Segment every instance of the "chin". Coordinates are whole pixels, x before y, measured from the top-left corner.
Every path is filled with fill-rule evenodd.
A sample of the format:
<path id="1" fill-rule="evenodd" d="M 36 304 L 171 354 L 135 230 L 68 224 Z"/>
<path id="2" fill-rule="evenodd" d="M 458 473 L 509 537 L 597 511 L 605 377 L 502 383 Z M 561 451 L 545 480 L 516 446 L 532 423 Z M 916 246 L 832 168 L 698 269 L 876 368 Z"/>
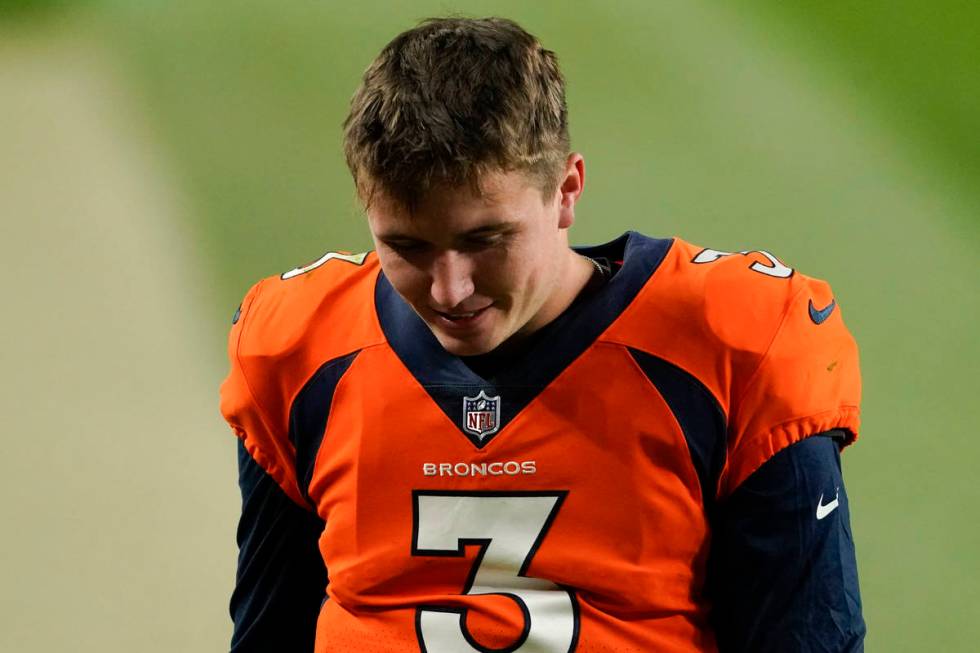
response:
<path id="1" fill-rule="evenodd" d="M 469 340 L 464 340 L 444 334 L 434 330 L 437 339 L 443 348 L 452 355 L 459 356 L 476 356 L 488 353 L 497 347 L 500 343 L 493 340 L 484 338 Z"/>

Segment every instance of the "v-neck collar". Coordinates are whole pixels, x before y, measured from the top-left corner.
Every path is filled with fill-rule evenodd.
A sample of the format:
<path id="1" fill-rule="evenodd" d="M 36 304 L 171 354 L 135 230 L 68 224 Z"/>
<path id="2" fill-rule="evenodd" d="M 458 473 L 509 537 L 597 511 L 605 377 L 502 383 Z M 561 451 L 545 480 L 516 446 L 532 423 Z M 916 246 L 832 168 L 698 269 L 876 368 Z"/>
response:
<path id="1" fill-rule="evenodd" d="M 544 328 L 548 333 L 492 379 L 484 379 L 474 372 L 458 357 L 445 350 L 425 323 L 394 289 L 383 273 L 379 272 L 375 290 L 375 304 L 381 327 L 389 344 L 408 370 L 460 430 L 479 448 L 484 448 L 529 403 L 602 334 L 632 301 L 660 264 L 672 244 L 672 239 L 651 239 L 635 232 L 628 232 L 615 240 L 599 246 L 573 248 L 579 253 L 590 257 L 622 262 L 622 266 L 600 290 L 581 302 L 577 302 Z M 476 400 L 482 392 L 484 399 L 495 400 L 496 420 L 489 432 L 482 434 L 466 428 L 467 400 Z"/>

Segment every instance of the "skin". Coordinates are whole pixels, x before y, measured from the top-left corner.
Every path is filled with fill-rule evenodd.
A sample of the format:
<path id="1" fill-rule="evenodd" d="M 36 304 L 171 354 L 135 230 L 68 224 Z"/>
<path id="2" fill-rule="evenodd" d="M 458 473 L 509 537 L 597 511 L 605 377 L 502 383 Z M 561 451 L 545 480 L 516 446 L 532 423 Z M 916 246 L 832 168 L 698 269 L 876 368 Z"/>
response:
<path id="1" fill-rule="evenodd" d="M 575 152 L 568 157 L 563 178 L 554 192 L 546 197 L 523 171 L 489 173 L 482 181 L 483 193 L 478 195 L 468 188 L 444 188 L 429 193 L 413 213 L 384 197 L 376 198 L 366 213 L 382 269 L 395 289 L 426 323 L 444 348 L 456 356 L 479 355 L 517 343 L 555 319 L 568 307 L 590 279 L 594 269 L 592 263 L 569 248 L 568 231 L 574 221 L 574 209 L 584 187 L 584 158 Z"/>

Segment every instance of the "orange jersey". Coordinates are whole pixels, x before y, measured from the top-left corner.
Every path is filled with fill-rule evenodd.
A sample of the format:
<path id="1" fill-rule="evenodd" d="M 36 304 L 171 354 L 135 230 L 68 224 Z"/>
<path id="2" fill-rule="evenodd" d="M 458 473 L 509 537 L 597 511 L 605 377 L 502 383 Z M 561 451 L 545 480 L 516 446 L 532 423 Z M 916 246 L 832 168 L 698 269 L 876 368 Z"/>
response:
<path id="1" fill-rule="evenodd" d="M 621 261 L 620 268 L 599 292 L 568 309 L 524 357 L 494 379 L 483 379 L 440 347 L 427 327 L 392 289 L 374 256 L 329 255 L 315 265 L 260 282 L 247 294 L 230 338 L 231 372 L 222 387 L 222 412 L 253 458 L 294 502 L 318 514 L 326 524 L 318 544 L 330 578 L 317 625 L 316 651 L 582 651 L 715 651 L 705 587 L 710 511 L 778 451 L 810 435 L 838 428 L 857 438 L 860 389 L 857 351 L 827 284 L 792 271 L 766 252 L 727 253 L 633 234 L 585 253 Z"/>

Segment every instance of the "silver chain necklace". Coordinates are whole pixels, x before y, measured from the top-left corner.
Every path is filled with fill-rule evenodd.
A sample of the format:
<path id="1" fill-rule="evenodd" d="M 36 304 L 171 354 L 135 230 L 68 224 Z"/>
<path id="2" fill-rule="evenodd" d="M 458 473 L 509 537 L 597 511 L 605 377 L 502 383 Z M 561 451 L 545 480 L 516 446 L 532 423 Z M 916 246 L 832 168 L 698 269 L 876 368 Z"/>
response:
<path id="1" fill-rule="evenodd" d="M 595 259 L 584 255 L 581 255 L 585 258 L 593 265 L 595 269 L 601 277 L 606 278 L 609 272 L 609 270 Z"/>

